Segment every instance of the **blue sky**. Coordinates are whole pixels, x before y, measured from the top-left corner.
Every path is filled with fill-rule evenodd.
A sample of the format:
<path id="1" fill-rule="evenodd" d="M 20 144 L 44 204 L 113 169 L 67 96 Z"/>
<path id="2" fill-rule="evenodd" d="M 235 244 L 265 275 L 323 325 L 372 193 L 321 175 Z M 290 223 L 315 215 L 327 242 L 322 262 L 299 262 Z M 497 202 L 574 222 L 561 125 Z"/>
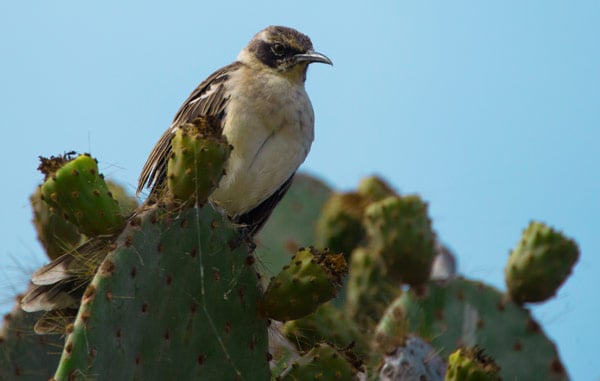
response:
<path id="1" fill-rule="evenodd" d="M 435 2 L 380 1 L 376 7 L 366 2 L 309 2 L 151 2 L 1 2 L 0 7 L 0 163 L 3 179 L 4 213 L 0 214 L 0 256 L 4 257 L 0 301 L 6 301 L 26 284 L 27 272 L 45 261 L 34 235 L 27 198 L 41 178 L 36 171 L 38 155 L 51 155 L 69 150 L 90 151 L 99 159 L 102 172 L 133 189 L 147 154 L 191 90 L 212 71 L 232 61 L 255 32 L 270 24 L 290 25 L 310 35 L 317 50 L 329 55 L 336 66 L 312 65 L 307 84 L 316 113 L 316 142 L 303 168 L 342 190 L 352 189 L 363 176 L 374 173 L 384 176 L 403 193 L 419 193 L 429 202 L 434 225 L 443 241 L 459 255 L 460 272 L 504 289 L 503 268 L 509 251 L 531 219 L 541 220 L 560 229 L 578 241 L 583 255 L 572 276 L 554 299 L 532 309 L 548 334 L 554 339 L 571 376 L 576 380 L 600 379 L 600 368 L 596 356 L 600 333 L 597 328 L 599 276 L 600 154 L 600 3 L 595 1 L 545 1 L 485 2 L 471 1 Z"/>

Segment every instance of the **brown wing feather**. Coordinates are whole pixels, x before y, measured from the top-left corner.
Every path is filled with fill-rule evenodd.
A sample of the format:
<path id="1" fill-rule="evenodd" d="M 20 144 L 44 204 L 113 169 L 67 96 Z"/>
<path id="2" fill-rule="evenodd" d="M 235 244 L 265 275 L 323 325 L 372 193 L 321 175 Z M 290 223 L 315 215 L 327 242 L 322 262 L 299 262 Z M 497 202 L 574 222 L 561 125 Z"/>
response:
<path id="1" fill-rule="evenodd" d="M 213 73 L 194 90 L 179 109 L 175 116 L 170 128 L 166 130 L 156 144 L 149 156 L 142 170 L 138 184 L 137 193 L 141 192 L 145 187 L 151 188 L 149 199 L 153 196 L 158 195 L 165 185 L 167 163 L 171 153 L 171 140 L 176 127 L 191 121 L 200 116 L 214 116 L 220 123 L 225 115 L 225 109 L 229 98 L 225 93 L 224 83 L 229 77 L 229 73 L 243 65 L 239 62 L 235 62 Z"/>

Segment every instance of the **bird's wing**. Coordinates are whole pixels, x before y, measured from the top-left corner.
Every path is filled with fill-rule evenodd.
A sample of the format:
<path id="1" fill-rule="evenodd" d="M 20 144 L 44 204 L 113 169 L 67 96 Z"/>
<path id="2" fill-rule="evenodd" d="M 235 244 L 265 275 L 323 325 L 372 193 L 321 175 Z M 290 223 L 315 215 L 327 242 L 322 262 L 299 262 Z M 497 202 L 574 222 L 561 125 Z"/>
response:
<path id="1" fill-rule="evenodd" d="M 215 117 L 218 123 L 222 122 L 229 97 L 225 93 L 225 81 L 229 78 L 229 74 L 241 66 L 241 62 L 235 62 L 213 73 L 194 90 L 180 108 L 175 116 L 170 128 L 165 131 L 150 154 L 141 172 L 136 193 L 141 192 L 145 187 L 152 188 L 150 196 L 161 190 L 165 184 L 167 163 L 171 153 L 171 139 L 179 126 L 192 121 L 201 116 L 210 116 Z"/>
<path id="2" fill-rule="evenodd" d="M 281 185 L 279 189 L 253 209 L 242 215 L 235 216 L 234 222 L 247 227 L 247 234 L 251 237 L 258 233 L 264 225 L 277 205 L 288 191 L 293 181 L 295 173 L 294 173 Z"/>

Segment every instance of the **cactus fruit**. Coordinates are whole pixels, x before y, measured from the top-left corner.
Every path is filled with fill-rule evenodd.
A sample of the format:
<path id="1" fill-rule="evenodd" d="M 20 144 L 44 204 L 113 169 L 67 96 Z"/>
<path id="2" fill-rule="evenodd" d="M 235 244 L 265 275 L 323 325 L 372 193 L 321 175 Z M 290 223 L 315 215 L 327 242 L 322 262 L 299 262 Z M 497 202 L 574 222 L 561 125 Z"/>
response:
<path id="1" fill-rule="evenodd" d="M 371 176 L 363 179 L 359 182 L 356 193 L 360 195 L 370 202 L 370 203 L 378 201 L 391 196 L 397 196 L 397 193 L 386 181 L 379 177 L 375 176 Z"/>
<path id="2" fill-rule="evenodd" d="M 108 254 L 95 277 L 84 293 L 80 310 L 66 342 L 55 378 L 59 380 L 92 378 L 117 380 L 180 379 L 212 379 L 266 380 L 269 376 L 267 352 L 267 322 L 256 315 L 256 304 L 259 294 L 258 280 L 253 265 L 255 260 L 245 245 L 239 246 L 240 237 L 229 221 L 207 204 L 201 209 L 196 207 L 183 210 L 176 216 L 151 208 L 132 221 L 117 240 L 117 249 Z"/>
<path id="3" fill-rule="evenodd" d="M 491 357 L 486 355 L 481 348 L 475 347 L 464 349 L 458 349 L 449 356 L 448 367 L 446 374 L 445 381 L 501 381 L 500 372 L 500 368 Z"/>
<path id="4" fill-rule="evenodd" d="M 319 305 L 335 297 L 342 284 L 342 277 L 347 273 L 347 265 L 343 254 L 330 253 L 326 250 L 320 251 L 310 247 L 300 249 L 290 262 L 277 276 L 272 278 L 259 304 L 259 312 L 263 316 L 282 321 L 296 319 L 307 315 L 315 311 Z"/>
<path id="5" fill-rule="evenodd" d="M 191 123 L 186 123 L 179 127 L 171 141 L 172 153 L 167 166 L 167 182 L 171 197 L 176 201 L 196 201 L 200 203 L 204 203 L 213 190 L 217 187 L 224 172 L 224 166 L 232 149 L 221 132 L 220 123 L 216 123 L 216 118 L 207 116 L 197 118 Z"/>
<path id="6" fill-rule="evenodd" d="M 301 350 L 306 351 L 320 342 L 326 342 L 334 345 L 339 348 L 352 347 L 354 351 L 358 354 L 364 355 L 368 354 L 368 345 L 366 339 L 353 321 L 348 318 L 344 312 L 340 310 L 330 303 L 326 303 L 322 305 L 313 313 L 296 320 L 292 320 L 285 323 L 282 328 L 282 333 Z"/>
<path id="7" fill-rule="evenodd" d="M 256 255 L 263 271 L 268 276 L 275 276 L 285 266 L 300 247 L 306 247 L 315 243 L 315 225 L 324 204 L 331 194 L 331 189 L 323 182 L 313 177 L 303 174 L 296 174 L 290 188 L 258 235 L 255 239 L 257 244 Z"/>
<path id="8" fill-rule="evenodd" d="M 110 234 L 120 231 L 123 227 L 125 222 L 117 201 L 113 198 L 101 174 L 99 174 L 96 160 L 85 153 L 72 160 L 67 155 L 60 157 L 40 158 L 41 164 L 39 168 L 45 175 L 45 181 L 40 188 L 43 198 L 48 204 L 52 211 L 78 227 L 79 232 L 88 236 L 96 236 Z"/>
<path id="9" fill-rule="evenodd" d="M 384 381 L 407 380 L 416 380 L 443 381 L 446 370 L 446 365 L 439 356 L 436 349 L 420 337 L 413 335 L 408 335 L 404 340 L 403 344 L 392 350 L 387 353 L 379 371 L 379 376 L 378 380 Z"/>
<path id="10" fill-rule="evenodd" d="M 527 229 L 523 232 L 521 240 L 511 253 L 505 269 L 505 275 L 507 287 L 512 299 L 517 303 L 538 302 L 546 300 L 554 295 L 570 273 L 579 256 L 579 250 L 576 243 L 559 232 L 539 222 L 531 222 Z"/>
<path id="11" fill-rule="evenodd" d="M 442 356 L 448 356 L 454 348 L 464 346 L 479 346 L 492 356 L 501 368 L 501 377 L 506 380 L 521 379 L 566 380 L 568 378 L 558 356 L 555 346 L 544 334 L 538 323 L 534 320 L 529 311 L 510 301 L 502 294 L 493 288 L 480 283 L 463 279 L 459 277 L 442 283 L 430 282 L 418 290 L 409 290 L 391 304 L 378 325 L 376 333 L 377 340 L 384 341 L 396 335 L 399 326 L 431 341 L 434 346 L 440 350 Z"/>
<path id="12" fill-rule="evenodd" d="M 348 279 L 346 285 L 345 305 L 344 308 L 349 319 L 354 321 L 363 331 L 367 331 L 377 324 L 387 307 L 401 292 L 399 285 L 392 283 L 385 275 L 385 270 L 379 256 L 373 254 L 372 250 L 362 247 L 358 247 L 352 252 Z"/>
<path id="13" fill-rule="evenodd" d="M 358 371 L 355 364 L 348 360 L 345 355 L 329 345 L 323 343 L 316 346 L 292 364 L 288 371 L 283 373 L 280 377 L 281 381 L 327 380 L 333 381 L 338 380 L 343 381 L 352 380 Z"/>
<path id="14" fill-rule="evenodd" d="M 432 263 L 436 254 L 435 247 L 435 235 L 432 230 L 431 223 L 427 213 L 427 204 L 415 195 L 398 197 L 389 197 L 368 206 L 365 212 L 365 222 L 369 240 L 369 247 L 381 256 L 390 277 L 412 285 L 419 285 L 428 279 Z"/>
<path id="15" fill-rule="evenodd" d="M 316 243 L 318 247 L 328 248 L 335 252 L 342 252 L 348 258 L 352 250 L 364 239 L 365 231 L 362 222 L 365 207 L 367 203 L 366 199 L 355 193 L 334 193 L 327 201 L 323 207 L 321 216 L 317 222 L 316 239 Z"/>

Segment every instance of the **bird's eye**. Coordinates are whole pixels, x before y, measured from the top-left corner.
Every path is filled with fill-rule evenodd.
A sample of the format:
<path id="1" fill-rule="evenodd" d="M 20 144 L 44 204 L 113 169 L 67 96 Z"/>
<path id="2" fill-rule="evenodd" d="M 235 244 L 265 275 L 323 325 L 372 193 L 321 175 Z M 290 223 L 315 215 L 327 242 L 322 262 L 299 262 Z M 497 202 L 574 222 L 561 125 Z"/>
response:
<path id="1" fill-rule="evenodd" d="M 274 43 L 271 48 L 272 51 L 275 55 L 280 56 L 284 55 L 285 51 L 285 47 L 282 44 L 278 43 Z"/>

